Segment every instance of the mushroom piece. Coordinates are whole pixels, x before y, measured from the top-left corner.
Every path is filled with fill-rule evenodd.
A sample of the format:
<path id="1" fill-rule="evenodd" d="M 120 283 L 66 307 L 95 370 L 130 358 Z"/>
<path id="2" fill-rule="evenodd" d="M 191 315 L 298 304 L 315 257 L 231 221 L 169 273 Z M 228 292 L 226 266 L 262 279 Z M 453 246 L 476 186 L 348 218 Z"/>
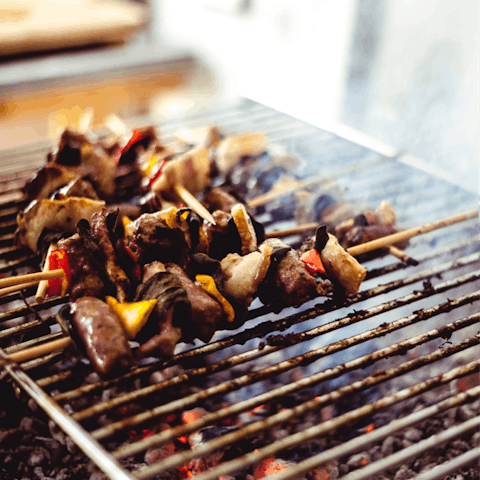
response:
<path id="1" fill-rule="evenodd" d="M 15 242 L 17 246 L 30 248 L 33 252 L 37 252 L 38 241 L 44 229 L 69 233 L 76 233 L 76 225 L 82 219 L 86 219 L 90 221 L 93 214 L 102 210 L 105 206 L 105 202 L 81 197 L 68 197 L 61 200 L 49 200 L 47 199 L 35 200 L 22 212 L 17 215 L 17 221 L 18 227 L 15 233 Z"/>

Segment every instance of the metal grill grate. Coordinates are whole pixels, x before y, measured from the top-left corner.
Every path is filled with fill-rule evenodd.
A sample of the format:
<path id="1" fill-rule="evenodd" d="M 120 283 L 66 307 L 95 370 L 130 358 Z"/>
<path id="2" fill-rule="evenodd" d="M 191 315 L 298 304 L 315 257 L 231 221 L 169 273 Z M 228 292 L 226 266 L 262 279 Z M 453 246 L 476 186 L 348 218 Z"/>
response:
<path id="1" fill-rule="evenodd" d="M 67 433 L 96 465 L 112 478 L 155 478 L 188 462 L 262 436 L 255 449 L 247 449 L 194 478 L 205 480 L 245 471 L 265 459 L 281 455 L 297 447 L 358 424 L 387 409 L 394 408 L 431 391 L 436 399 L 431 404 L 367 433 L 360 431 L 336 445 L 324 446 L 325 452 L 311 453 L 274 478 L 296 478 L 329 461 L 348 456 L 399 431 L 456 406 L 477 400 L 480 388 L 455 389 L 455 382 L 478 371 L 480 365 L 478 301 L 480 297 L 480 229 L 475 219 L 412 239 L 406 251 L 421 263 L 414 268 L 387 256 L 364 262 L 369 272 L 359 294 L 343 300 L 316 298 L 299 309 L 286 309 L 278 314 L 259 304 L 251 309 L 244 327 L 237 332 L 218 332 L 208 345 L 185 346 L 172 361 L 145 364 L 118 378 L 105 381 L 92 380 L 88 364 L 69 366 L 62 351 L 20 365 L 6 365 L 2 381 L 14 380 Z M 408 228 L 476 208 L 476 196 L 423 172 L 257 104 L 245 100 L 241 105 L 161 125 L 162 138 L 168 142 L 179 127 L 217 123 L 225 133 L 261 130 L 268 134 L 270 141 L 303 160 L 303 178 L 321 175 L 325 182 L 333 182 L 345 201 L 375 208 L 384 198 L 394 205 L 400 227 Z M 20 188 L 31 173 L 43 163 L 48 144 L 38 144 L 2 153 L 0 187 L 0 273 L 26 273 L 38 269 L 38 257 L 12 247 L 16 212 L 26 206 Z M 55 328 L 55 311 L 66 299 L 52 299 L 40 305 L 34 304 L 34 288 L 27 290 L 23 300 L 18 293 L 0 299 L 0 343 L 2 356 L 62 336 Z M 144 452 L 215 425 L 224 426 L 241 418 L 241 424 L 221 430 L 216 437 L 190 449 L 180 450 L 159 462 L 145 467 L 139 459 Z M 430 449 L 439 440 L 432 437 L 353 472 L 345 478 L 370 478 Z M 201 405 L 208 413 L 194 421 L 163 431 L 157 430 L 162 420 Z M 448 461 L 430 472 L 428 478 L 444 478 L 447 473 L 473 462 L 480 454 L 477 450 Z M 479 416 L 440 433 L 444 442 L 478 430 Z M 283 438 L 272 433 L 304 418 L 309 419 L 299 431 L 291 430 Z M 332 404 L 338 411 L 332 418 L 322 418 L 318 412 Z M 131 432 L 149 428 L 149 437 L 139 439 Z M 132 125 L 148 124 L 148 119 L 132 119 Z M 272 334 L 283 333 L 283 342 L 274 342 Z M 279 226 L 267 220 L 268 230 Z M 258 409 L 269 412 L 259 416 Z"/>

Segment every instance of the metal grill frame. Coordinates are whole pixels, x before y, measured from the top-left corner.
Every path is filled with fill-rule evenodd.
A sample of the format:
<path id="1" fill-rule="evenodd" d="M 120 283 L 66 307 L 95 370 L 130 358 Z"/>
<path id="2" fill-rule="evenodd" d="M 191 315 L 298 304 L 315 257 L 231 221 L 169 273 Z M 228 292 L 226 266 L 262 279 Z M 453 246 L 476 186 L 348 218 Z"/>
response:
<path id="1" fill-rule="evenodd" d="M 112 479 L 148 479 L 201 455 L 206 455 L 321 407 L 447 357 L 478 346 L 480 338 L 477 334 L 332 391 L 221 436 L 193 450 L 177 453 L 160 463 L 130 473 L 121 464 L 121 460 L 287 395 L 339 377 L 385 358 L 402 354 L 418 346 L 480 323 L 480 314 L 474 313 L 385 347 L 236 403 L 189 423 L 110 451 L 101 443 L 134 427 L 156 421 L 165 415 L 194 407 L 209 398 L 217 397 L 349 349 L 412 325 L 418 325 L 440 314 L 467 307 L 480 299 L 480 230 L 476 220 L 414 239 L 409 248 L 421 264 L 415 268 L 387 257 L 367 262 L 367 281 L 375 284 L 342 301 L 317 299 L 319 303 L 295 313 L 274 315 L 270 307 L 258 307 L 250 310 L 247 320 L 259 320 L 255 326 L 246 325 L 241 331 L 178 354 L 173 360 L 139 367 L 120 378 L 97 382 L 50 395 L 50 391 L 72 377 L 71 370 L 33 380 L 28 374 L 63 358 L 62 351 L 20 365 L 8 364 L 0 378 L 10 377 L 70 436 L 92 461 Z M 382 199 L 390 200 L 401 191 L 401 199 L 396 206 L 400 226 L 408 227 L 445 217 L 447 209 L 452 214 L 477 206 L 475 196 L 457 187 L 401 164 L 394 158 L 388 158 L 250 101 L 237 106 L 218 110 L 159 126 L 166 143 L 179 127 L 216 123 L 226 134 L 256 130 L 265 130 L 272 142 L 295 154 L 330 158 L 340 155 L 338 165 L 322 164 L 324 176 L 338 180 L 346 199 L 374 207 Z M 251 348 L 198 368 L 193 368 L 158 383 L 141 388 L 68 415 L 61 405 L 134 380 L 160 369 L 199 359 L 294 327 L 302 329 L 294 337 L 297 345 L 389 312 L 394 315 L 406 307 L 434 296 L 441 298 L 437 304 L 301 354 L 274 361 L 252 374 L 245 374 L 106 426 L 87 431 L 81 424 L 133 402 L 243 364 L 275 354 L 293 345 L 267 345 Z M 329 433 L 378 411 L 477 371 L 480 363 L 474 360 L 317 425 L 238 458 L 196 477 L 202 480 L 212 479 L 235 472 L 294 446 Z M 39 259 L 29 253 L 15 249 L 12 244 L 16 212 L 25 206 L 21 189 L 26 177 L 43 164 L 48 143 L 38 144 L 0 153 L 1 176 L 0 181 L 0 273 L 30 270 Z M 479 399 L 479 386 L 465 392 L 455 393 L 431 406 L 302 461 L 293 468 L 272 478 L 278 480 L 304 474 L 330 460 L 351 454 L 391 434 L 455 406 Z M 52 299 L 43 304 L 12 308 L 0 314 L 1 323 L 38 311 L 41 317 L 0 331 L 0 342 L 43 325 L 54 325 L 55 317 L 41 313 L 64 303 L 65 299 Z M 436 439 L 427 439 L 414 449 L 407 448 L 352 473 L 345 478 L 366 478 L 389 469 L 433 446 Z M 417 478 L 439 478 L 480 456 L 478 452 L 449 461 Z M 478 417 L 441 433 L 443 441 L 456 438 L 479 427 Z M 429 190 L 418 192 L 419 177 L 445 191 L 442 202 L 432 207 Z M 62 333 L 52 333 L 0 351 L 0 356 L 60 337 Z M 373 173 L 358 181 L 352 194 L 342 183 L 343 179 L 365 171 Z M 378 189 L 361 190 L 368 181 L 374 183 L 379 171 L 390 179 Z M 322 315 L 334 315 L 333 320 L 308 329 L 308 323 Z M 326 146 L 328 154 L 309 154 L 312 144 Z M 451 299 L 448 292 L 461 287 L 474 290 Z M 397 185 L 414 174 L 414 187 L 403 189 Z M 355 310 L 381 295 L 388 297 L 382 303 Z M 134 118 L 130 123 L 136 127 L 149 124 L 149 118 Z M 457 275 L 434 285 L 428 284 L 434 277 Z M 410 205 L 416 202 L 426 206 L 422 216 Z M 443 246 L 442 238 L 449 233 L 455 239 Z M 0 299 L 0 306 L 20 296 L 14 295 L 7 299 Z M 411 291 L 412 287 L 425 281 L 424 288 Z M 35 293 L 32 287 L 26 291 L 26 298 Z M 459 255 L 457 259 L 444 261 L 449 255 Z M 438 240 L 440 248 L 429 249 Z"/>

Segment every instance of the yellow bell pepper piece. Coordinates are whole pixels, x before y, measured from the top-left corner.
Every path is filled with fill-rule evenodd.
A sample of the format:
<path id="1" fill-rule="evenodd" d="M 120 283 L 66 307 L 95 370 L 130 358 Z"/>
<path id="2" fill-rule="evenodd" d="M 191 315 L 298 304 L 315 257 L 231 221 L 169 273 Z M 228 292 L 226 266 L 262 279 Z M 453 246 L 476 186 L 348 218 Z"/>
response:
<path id="1" fill-rule="evenodd" d="M 130 237 L 133 233 L 134 227 L 133 229 L 133 224 L 132 220 L 128 217 L 127 216 L 123 216 L 122 218 L 122 222 L 124 227 L 125 233 L 125 237 Z"/>
<path id="2" fill-rule="evenodd" d="M 235 314 L 234 310 L 230 303 L 221 295 L 217 288 L 214 280 L 211 276 L 198 274 L 195 278 L 205 290 L 220 302 L 224 310 L 227 315 L 227 321 L 230 322 L 234 321 Z"/>
<path id="3" fill-rule="evenodd" d="M 144 167 L 142 165 L 141 172 L 143 175 L 144 176 L 148 177 L 150 173 L 155 165 L 157 163 L 158 159 L 157 157 L 152 157 L 150 160 Z"/>
<path id="4" fill-rule="evenodd" d="M 133 340 L 146 323 L 157 302 L 157 299 L 138 301 L 140 302 L 129 302 L 119 303 L 114 297 L 108 296 L 106 298 L 106 302 L 121 321 L 129 339 Z"/>

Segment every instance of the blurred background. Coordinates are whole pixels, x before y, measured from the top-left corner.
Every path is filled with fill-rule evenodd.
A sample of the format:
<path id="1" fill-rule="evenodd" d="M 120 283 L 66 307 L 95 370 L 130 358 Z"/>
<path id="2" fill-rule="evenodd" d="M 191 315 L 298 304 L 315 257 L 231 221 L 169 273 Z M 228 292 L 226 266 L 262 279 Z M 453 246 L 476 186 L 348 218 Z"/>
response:
<path id="1" fill-rule="evenodd" d="M 116 113 L 122 117 L 150 116 L 153 122 L 194 114 L 249 98 L 389 156 L 395 156 L 473 191 L 478 191 L 479 61 L 478 34 L 479 0 L 157 0 L 139 1 L 117 0 L 0 0 L 0 149 L 14 147 L 49 138 L 48 116 L 63 109 L 94 107 L 98 124 L 107 113 Z"/>

